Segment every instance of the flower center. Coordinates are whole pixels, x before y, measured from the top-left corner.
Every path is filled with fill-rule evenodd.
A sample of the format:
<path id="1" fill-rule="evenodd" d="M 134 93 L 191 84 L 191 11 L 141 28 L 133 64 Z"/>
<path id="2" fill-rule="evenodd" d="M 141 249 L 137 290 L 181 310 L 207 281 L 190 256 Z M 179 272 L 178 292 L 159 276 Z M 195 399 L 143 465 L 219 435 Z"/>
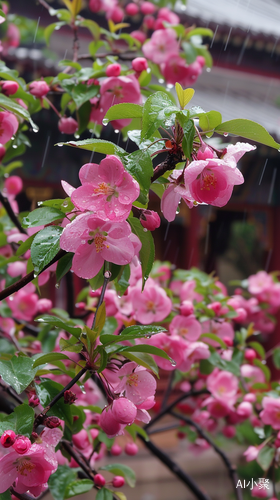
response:
<path id="1" fill-rule="evenodd" d="M 99 194 L 107 196 L 111 196 L 114 194 L 115 190 L 110 185 L 103 182 L 98 184 L 98 188 L 97 186 L 93 191 L 94 194 Z"/>
<path id="2" fill-rule="evenodd" d="M 155 312 L 155 306 L 154 302 L 150 300 L 151 301 L 147 301 L 146 306 L 147 311 L 150 311 Z"/>
<path id="3" fill-rule="evenodd" d="M 96 250 L 97 253 L 101 252 L 105 247 L 108 248 L 110 248 L 109 247 L 108 243 L 106 246 L 104 242 L 106 241 L 106 236 L 100 235 L 102 234 L 97 233 L 94 237 L 94 242 Z"/>
<path id="4" fill-rule="evenodd" d="M 202 191 L 203 189 L 208 191 L 212 188 L 213 189 L 215 189 L 217 184 L 217 180 L 213 172 L 209 173 L 202 175 L 202 183 L 201 187 Z"/>
<path id="5" fill-rule="evenodd" d="M 127 383 L 131 386 L 137 387 L 138 385 L 138 375 L 136 374 L 132 374 L 127 377 Z"/>
<path id="6" fill-rule="evenodd" d="M 35 467 L 36 467 L 35 463 L 31 462 L 30 459 L 31 458 L 21 458 L 23 459 L 19 459 L 16 468 L 19 474 L 23 476 L 27 476 L 29 472 L 30 474 Z"/>

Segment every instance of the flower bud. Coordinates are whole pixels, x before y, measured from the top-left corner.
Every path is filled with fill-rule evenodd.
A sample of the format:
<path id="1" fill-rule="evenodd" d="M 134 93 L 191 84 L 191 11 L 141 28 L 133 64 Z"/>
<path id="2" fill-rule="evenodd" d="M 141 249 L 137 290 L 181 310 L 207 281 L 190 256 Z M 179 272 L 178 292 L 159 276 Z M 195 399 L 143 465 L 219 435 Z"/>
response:
<path id="1" fill-rule="evenodd" d="M 31 446 L 31 442 L 30 439 L 24 436 L 17 436 L 16 440 L 15 441 L 12 446 L 17 453 L 20 454 L 24 454 L 29 450 Z"/>
<path id="2" fill-rule="evenodd" d="M 58 417 L 52 416 L 51 417 L 47 417 L 45 421 L 44 422 L 45 426 L 52 429 L 58 427 L 60 424 L 60 419 Z"/>
<path id="3" fill-rule="evenodd" d="M 20 177 L 15 175 L 8 177 L 4 182 L 4 186 L 6 190 L 9 195 L 17 195 L 21 191 L 23 187 L 23 183 Z"/>
<path id="4" fill-rule="evenodd" d="M 31 83 L 29 87 L 29 92 L 36 97 L 39 98 L 43 97 L 49 92 L 50 88 L 48 84 L 44 81 L 35 81 Z"/>
<path id="5" fill-rule="evenodd" d="M 19 87 L 19 85 L 17 82 L 13 81 L 4 81 L 6 82 L 2 83 L 2 91 L 4 95 L 8 96 L 12 95 L 16 93 Z"/>
<path id="6" fill-rule="evenodd" d="M 251 361 L 252 362 L 257 356 L 257 355 L 254 349 L 250 348 L 248 348 L 247 350 L 246 348 L 245 354 L 244 356 L 247 361 Z"/>
<path id="7" fill-rule="evenodd" d="M 127 443 L 124 449 L 125 453 L 128 455 L 132 456 L 137 454 L 138 452 L 138 447 L 135 443 L 131 442 L 130 442 L 128 443 Z"/>
<path id="8" fill-rule="evenodd" d="M 116 63 L 108 65 L 105 71 L 107 76 L 110 77 L 117 77 L 119 76 L 121 72 L 121 68 L 120 64 Z"/>
<path id="9" fill-rule="evenodd" d="M 100 474 L 96 474 L 94 477 L 94 481 L 95 485 L 103 487 L 106 483 L 105 477 Z"/>
<path id="10" fill-rule="evenodd" d="M 125 481 L 123 477 L 121 476 L 115 476 L 113 479 L 112 483 L 113 487 L 118 488 L 122 487 L 125 483 Z"/>
<path id="11" fill-rule="evenodd" d="M 60 131 L 61 132 L 67 134 L 74 134 L 78 129 L 78 123 L 74 118 L 70 117 L 63 117 L 59 120 L 58 127 Z"/>
<path id="12" fill-rule="evenodd" d="M 102 3 L 101 0 L 90 0 L 89 3 L 89 9 L 93 12 L 95 13 L 100 11 L 102 7 Z"/>
<path id="13" fill-rule="evenodd" d="M 4 448 L 8 448 L 13 445 L 16 439 L 16 435 L 14 431 L 10 430 L 5 430 L 0 439 L 0 441 L 2 445 Z"/>
<path id="14" fill-rule="evenodd" d="M 139 11 L 139 6 L 134 3 L 130 3 L 126 5 L 125 10 L 127 15 L 132 16 L 136 15 Z"/>
<path id="15" fill-rule="evenodd" d="M 0 160 L 1 162 L 4 157 L 6 153 L 6 151 L 5 147 L 1 144 L 0 145 Z"/>
<path id="16" fill-rule="evenodd" d="M 39 314 L 43 314 L 46 313 L 52 309 L 53 305 L 51 300 L 46 298 L 42 298 L 44 299 L 39 299 L 37 303 L 37 311 Z"/>
<path id="17" fill-rule="evenodd" d="M 28 405 L 33 408 L 39 405 L 40 403 L 40 401 L 38 397 L 34 395 L 31 395 L 28 401 Z"/>
<path id="18" fill-rule="evenodd" d="M 122 453 L 122 449 L 120 445 L 116 443 L 114 443 L 111 448 L 110 451 L 113 456 L 118 456 Z"/>
<path id="19" fill-rule="evenodd" d="M 156 8 L 154 4 L 148 1 L 144 1 L 141 6 L 141 12 L 145 15 L 149 14 L 153 14 L 155 12 Z"/>
<path id="20" fill-rule="evenodd" d="M 159 216 L 156 212 L 148 210 L 143 210 L 140 216 L 140 222 L 143 227 L 151 231 L 152 231 L 159 227 L 161 222 Z"/>
<path id="21" fill-rule="evenodd" d="M 112 414 L 116 421 L 122 424 L 130 424 L 135 420 L 137 412 L 137 408 L 136 407 L 131 401 L 124 397 L 121 397 L 113 401 L 112 408 Z"/>
<path id="22" fill-rule="evenodd" d="M 67 404 L 71 405 L 72 404 L 76 401 L 77 397 L 75 393 L 70 390 L 66 390 L 64 393 L 64 403 Z"/>
<path id="23" fill-rule="evenodd" d="M 142 57 L 138 57 L 132 60 L 132 66 L 133 70 L 140 73 L 141 72 L 144 70 L 147 70 L 148 66 L 148 62 L 147 62 L 146 58 Z"/>
<path id="24" fill-rule="evenodd" d="M 194 307 L 192 302 L 188 300 L 184 300 L 180 306 L 180 315 L 187 316 L 188 316 L 194 312 Z"/>

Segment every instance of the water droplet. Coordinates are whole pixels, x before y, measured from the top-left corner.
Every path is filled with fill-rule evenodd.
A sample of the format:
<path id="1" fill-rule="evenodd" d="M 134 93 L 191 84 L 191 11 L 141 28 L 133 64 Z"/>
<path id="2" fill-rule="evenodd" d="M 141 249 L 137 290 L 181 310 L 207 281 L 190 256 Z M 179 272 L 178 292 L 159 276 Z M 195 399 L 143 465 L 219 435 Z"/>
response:
<path id="1" fill-rule="evenodd" d="M 280 148 L 279 147 L 278 152 L 280 152 Z"/>
<path id="2" fill-rule="evenodd" d="M 60 283 L 56 283 L 55 286 L 56 289 L 59 289 L 60 285 Z"/>
<path id="3" fill-rule="evenodd" d="M 14 145 L 13 143 L 12 148 L 17 149 L 18 146 L 15 144 Z"/>
<path id="4" fill-rule="evenodd" d="M 41 206 L 43 203 L 43 201 L 40 201 L 36 203 L 38 204 L 36 205 Z"/>
<path id="5" fill-rule="evenodd" d="M 181 7 L 180 5 L 181 11 L 185 11 L 186 10 L 186 6 L 185 5 L 181 5 Z"/>
<path id="6" fill-rule="evenodd" d="M 9 299 L 11 301 L 15 300 L 14 299 L 14 297 L 10 296 Z"/>
<path id="7" fill-rule="evenodd" d="M 120 299 L 121 299 L 121 295 L 119 294 L 116 296 Z"/>
<path id="8" fill-rule="evenodd" d="M 78 139 L 80 138 L 80 135 L 77 133 L 75 133 L 74 136 L 77 140 Z"/>
<path id="9" fill-rule="evenodd" d="M 151 72 L 151 69 L 149 68 L 147 68 L 146 72 L 149 73 Z"/>
<path id="10" fill-rule="evenodd" d="M 6 172 L 4 175 L 5 178 L 8 178 L 9 176 L 8 172 L 7 174 Z"/>
<path id="11" fill-rule="evenodd" d="M 179 206 L 176 211 L 176 214 L 179 214 L 180 211 Z"/>
<path id="12" fill-rule="evenodd" d="M 62 147 L 63 145 L 63 143 L 58 143 L 57 145 L 58 147 Z"/>
<path id="13" fill-rule="evenodd" d="M 62 206 L 66 208 L 67 206 L 68 208 L 68 202 L 66 201 L 65 200 L 62 204 Z"/>
<path id="14" fill-rule="evenodd" d="M 35 280 L 38 276 L 38 273 L 37 275 L 35 272 L 33 274 Z"/>
<path id="15" fill-rule="evenodd" d="M 39 267 L 35 266 L 34 268 L 34 272 L 38 273 L 39 271 Z"/>
<path id="16" fill-rule="evenodd" d="M 58 26 L 57 26 L 53 29 L 58 30 L 60 29 L 60 28 L 59 24 Z"/>
<path id="17" fill-rule="evenodd" d="M 171 360 L 171 364 L 172 366 L 176 366 L 177 363 L 175 362 L 177 361 Z"/>
<path id="18" fill-rule="evenodd" d="M 83 245 L 86 244 L 86 240 L 81 240 L 81 244 Z"/>
<path id="19" fill-rule="evenodd" d="M 157 81 L 161 84 L 164 83 L 164 79 L 161 78 Z"/>
<path id="20" fill-rule="evenodd" d="M 39 129 L 38 128 L 34 128 L 31 130 L 35 133 L 38 133 Z"/>
<path id="21" fill-rule="evenodd" d="M 146 340 L 147 339 L 150 339 L 151 337 L 151 335 L 145 335 Z"/>
<path id="22" fill-rule="evenodd" d="M 118 128 L 117 130 L 116 128 L 114 132 L 116 133 L 114 134 L 116 134 L 120 133 L 119 132 Z"/>
<path id="23" fill-rule="evenodd" d="M 109 271 L 105 271 L 104 276 L 107 280 L 108 279 L 111 277 L 112 273 Z"/>
<path id="24" fill-rule="evenodd" d="M 209 68 L 206 68 L 206 70 L 208 73 L 211 72 L 211 68 L 207 67 Z"/>
<path id="25" fill-rule="evenodd" d="M 171 89 L 175 86 L 172 84 L 167 84 L 167 88 L 170 89 Z"/>
<path id="26" fill-rule="evenodd" d="M 228 137 L 228 133 L 224 133 L 224 135 L 223 133 L 224 137 Z"/>
<path id="27" fill-rule="evenodd" d="M 103 126 L 107 126 L 109 122 L 109 119 L 105 118 L 102 120 L 102 122 Z"/>
<path id="28" fill-rule="evenodd" d="M 12 136 L 11 138 L 12 142 L 15 138 L 15 136 Z"/>

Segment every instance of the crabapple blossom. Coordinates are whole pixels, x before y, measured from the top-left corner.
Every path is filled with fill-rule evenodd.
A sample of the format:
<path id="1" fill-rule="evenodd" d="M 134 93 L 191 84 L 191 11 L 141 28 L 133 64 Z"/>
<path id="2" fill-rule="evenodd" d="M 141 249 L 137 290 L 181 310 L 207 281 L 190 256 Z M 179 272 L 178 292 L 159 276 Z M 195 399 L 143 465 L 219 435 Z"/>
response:
<path id="1" fill-rule="evenodd" d="M 140 73 L 143 71 L 148 69 L 148 63 L 145 57 L 138 57 L 132 60 L 132 66 L 133 70 L 139 73 Z"/>
<path id="2" fill-rule="evenodd" d="M 101 486 L 102 487 L 106 484 L 106 480 L 105 480 L 104 476 L 103 476 L 100 474 L 96 474 L 94 477 L 94 482 L 97 486 Z"/>
<path id="3" fill-rule="evenodd" d="M 170 184 L 164 192 L 162 196 L 161 203 L 161 210 L 165 218 L 170 222 L 171 222 L 175 219 L 178 207 L 182 197 L 189 208 L 193 208 L 193 202 L 195 201 L 192 197 L 190 192 L 188 188 L 182 183 L 183 179 L 182 175 L 184 171 L 180 170 L 175 170 L 169 178 Z"/>
<path id="4" fill-rule="evenodd" d="M 156 383 L 155 379 L 145 368 L 137 366 L 137 364 L 133 362 L 130 362 L 123 365 L 118 372 L 117 376 L 119 380 L 118 384 L 114 388 L 114 392 L 117 394 L 121 394 L 125 393 L 126 398 L 136 405 L 143 403 L 148 397 L 154 396 L 156 389 Z"/>
<path id="5" fill-rule="evenodd" d="M 1 445 L 5 448 L 7 448 L 11 447 L 14 443 L 16 439 L 16 435 L 14 431 L 10 430 L 5 430 L 1 436 L 0 441 Z"/>
<path id="6" fill-rule="evenodd" d="M 12 446 L 17 453 L 20 454 L 24 454 L 30 449 L 31 445 L 31 441 L 27 437 L 23 436 L 17 436 Z"/>
<path id="7" fill-rule="evenodd" d="M 10 81 L 6 80 L 5 82 L 1 83 L 2 92 L 7 96 L 9 96 L 15 94 L 19 88 L 19 84 L 18 83 L 14 81 Z"/>
<path id="8" fill-rule="evenodd" d="M 100 423 L 99 421 L 100 426 L 105 433 L 106 433 L 108 437 L 114 437 L 118 435 L 123 434 L 123 430 L 125 426 L 125 424 L 121 424 L 115 419 L 113 415 L 111 406 L 108 406 L 103 409 L 101 414 L 100 417 Z"/>
<path id="9" fill-rule="evenodd" d="M 114 443 L 111 448 L 110 451 L 113 456 L 119 456 L 122 452 L 123 451 L 120 445 L 116 443 Z"/>
<path id="10" fill-rule="evenodd" d="M 130 297 L 133 307 L 135 319 L 143 324 L 149 324 L 149 323 L 161 321 L 167 317 L 171 311 L 172 303 L 164 290 L 152 281 L 148 280 L 142 293 L 140 284 L 131 291 Z"/>
<path id="11" fill-rule="evenodd" d="M 0 113 L 0 143 L 2 144 L 6 144 L 14 135 L 17 132 L 18 128 L 18 121 L 14 114 L 4 111 Z"/>
<path id="12" fill-rule="evenodd" d="M 280 429 L 280 398 L 266 397 L 264 397 L 262 403 L 263 409 L 259 415 L 264 424 L 269 425 L 274 429 Z"/>
<path id="13" fill-rule="evenodd" d="M 133 456 L 137 454 L 138 452 L 138 447 L 135 443 L 131 442 L 130 442 L 126 444 L 124 450 L 127 455 Z"/>
<path id="14" fill-rule="evenodd" d="M 120 64 L 116 63 L 115 63 L 107 66 L 105 72 L 107 77 L 117 77 L 119 76 L 121 72 L 121 68 Z"/>
<path id="15" fill-rule="evenodd" d="M 29 88 L 29 92 L 34 96 L 38 98 L 42 98 L 43 97 L 50 91 L 50 87 L 49 86 L 46 82 L 42 80 L 43 81 L 35 81 L 30 84 Z"/>
<path id="16" fill-rule="evenodd" d="M 130 3 L 126 5 L 125 10 L 126 14 L 132 16 L 136 15 L 139 11 L 139 6 L 134 3 Z"/>
<path id="17" fill-rule="evenodd" d="M 179 45 L 177 41 L 177 36 L 174 30 L 170 28 L 166 29 L 159 29 L 153 33 L 151 38 L 148 42 L 144 44 L 142 50 L 146 58 L 157 64 L 165 63 L 171 55 L 177 54 L 179 50 Z"/>
<path id="18" fill-rule="evenodd" d="M 197 341 L 200 336 L 202 332 L 201 324 L 197 321 L 194 315 L 185 316 L 177 315 L 172 320 L 170 324 L 169 329 L 171 335 L 177 335 L 181 336 L 186 340 L 192 342 Z"/>
<path id="19" fill-rule="evenodd" d="M 140 216 L 140 222 L 142 226 L 148 230 L 152 231 L 159 227 L 161 222 L 160 219 L 159 215 L 155 212 L 150 210 L 143 210 Z"/>
<path id="20" fill-rule="evenodd" d="M 124 221 L 128 216 L 131 210 L 132 202 L 138 198 L 140 191 L 139 185 L 128 172 L 126 172 L 122 163 L 116 156 L 108 155 L 98 164 L 91 163 L 83 165 L 80 170 L 79 175 L 82 186 L 78 187 L 72 194 L 71 199 L 75 206 L 83 210 L 87 209 L 97 213 L 99 218 L 106 220 L 119 221 Z"/>
<path id="21" fill-rule="evenodd" d="M 8 194 L 9 195 L 13 195 L 13 196 L 17 195 L 21 191 L 23 187 L 23 183 L 21 178 L 19 176 L 13 175 L 14 176 L 9 176 L 4 182 L 4 187 Z"/>
<path id="22" fill-rule="evenodd" d="M 113 487 L 118 488 L 122 487 L 125 483 L 125 481 L 123 477 L 121 476 L 115 476 L 113 479 L 112 483 Z"/>
<path id="23" fill-rule="evenodd" d="M 237 398 L 238 384 L 238 379 L 231 372 L 221 371 L 217 368 L 212 372 L 207 379 L 207 388 L 215 399 L 222 402 L 226 396 L 227 404 L 231 405 L 235 404 Z"/>
<path id="24" fill-rule="evenodd" d="M 154 4 L 148 1 L 144 1 L 141 5 L 140 9 L 143 14 L 145 15 L 149 14 L 153 14 L 155 12 L 156 8 Z"/>
<path id="25" fill-rule="evenodd" d="M 130 239 L 131 231 L 129 224 L 126 222 L 117 222 L 105 221 L 91 214 L 82 214 L 64 228 L 61 236 L 60 243 L 61 248 L 69 252 L 74 252 L 72 267 L 73 271 L 79 276 L 86 279 L 91 278 L 97 274 L 103 265 L 104 260 L 121 265 L 127 264 L 131 261 L 135 254 L 134 246 Z"/>
<path id="26" fill-rule="evenodd" d="M 174 362 L 173 364 L 168 360 L 161 357 L 155 355 L 154 357 L 158 366 L 163 369 L 169 371 L 175 370 L 176 366 L 179 368 L 181 364 L 184 360 L 184 351 L 186 347 L 185 341 L 180 337 L 176 335 L 169 336 L 162 332 L 145 341 L 145 343 L 152 345 L 161 349 L 168 354 Z M 190 367 L 191 363 L 188 363 L 188 368 Z"/>
<path id="27" fill-rule="evenodd" d="M 67 134 L 74 134 L 78 129 L 78 123 L 74 118 L 70 117 L 64 117 L 60 118 L 58 125 L 60 132 Z"/>
<path id="28" fill-rule="evenodd" d="M 137 409 L 135 405 L 128 399 L 124 397 L 120 397 L 120 398 L 114 400 L 112 404 L 112 414 L 113 416 L 119 423 L 124 424 L 131 424 L 135 420 L 137 412 Z"/>

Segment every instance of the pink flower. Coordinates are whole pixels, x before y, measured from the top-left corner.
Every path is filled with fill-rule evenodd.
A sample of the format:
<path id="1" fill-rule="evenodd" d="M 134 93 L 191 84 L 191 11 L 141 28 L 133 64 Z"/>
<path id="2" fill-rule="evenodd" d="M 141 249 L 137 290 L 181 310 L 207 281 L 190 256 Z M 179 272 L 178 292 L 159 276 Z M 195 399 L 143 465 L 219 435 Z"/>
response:
<path id="1" fill-rule="evenodd" d="M 260 450 L 258 447 L 254 446 L 249 446 L 248 449 L 242 454 L 246 457 L 246 461 L 248 462 L 252 461 L 256 459 L 258 455 Z"/>
<path id="2" fill-rule="evenodd" d="M 241 374 L 245 379 L 246 382 L 249 387 L 257 383 L 265 383 L 265 377 L 263 372 L 259 367 L 250 365 L 248 364 L 244 364 L 240 366 Z"/>
<path id="3" fill-rule="evenodd" d="M 58 127 L 60 131 L 61 132 L 67 134 L 74 134 L 78 129 L 78 123 L 74 118 L 70 117 L 63 117 L 59 120 Z"/>
<path id="4" fill-rule="evenodd" d="M 186 187 L 188 187 L 193 198 L 200 203 L 205 203 L 220 207 L 224 206 L 230 199 L 234 185 L 238 185 L 244 182 L 243 176 L 236 166 L 236 162 L 247 152 L 256 148 L 246 143 L 238 143 L 234 146 L 228 147 L 227 151 L 222 160 L 215 158 L 204 160 L 193 161 L 185 170 L 184 178 Z"/>
<path id="5" fill-rule="evenodd" d="M 38 296 L 34 293 L 29 293 L 22 289 L 17 292 L 13 294 L 13 296 L 8 297 L 7 302 L 12 311 L 14 315 L 17 319 L 22 319 L 26 321 L 32 321 L 33 317 L 37 312 L 37 308 Z"/>
<path id="6" fill-rule="evenodd" d="M 148 69 L 148 63 L 146 59 L 142 57 L 138 57 L 132 60 L 132 66 L 133 70 L 139 73 L 140 73 L 143 71 Z"/>
<path id="7" fill-rule="evenodd" d="M 21 455 L 11 448 L 12 451 L 7 454 L 0 459 L 0 475 L 1 479 L 0 486 L 0 493 L 2 493 L 12 486 L 20 494 L 28 492 L 36 497 L 40 495 L 41 492 L 45 490 L 45 486 L 51 474 L 55 472 L 57 468 L 57 460 L 55 454 L 55 447 L 62 436 L 62 432 L 58 429 L 53 430 L 45 429 L 42 436 L 42 442 L 39 444 L 35 443 L 31 445 L 27 452 Z"/>
<path id="8" fill-rule="evenodd" d="M 152 61 L 157 64 L 165 63 L 171 55 L 177 54 L 179 49 L 179 45 L 177 41 L 177 35 L 173 29 L 169 28 L 170 29 L 160 29 L 154 32 L 151 38 L 148 42 L 144 44 L 142 50 L 146 58 Z"/>
<path id="9" fill-rule="evenodd" d="M 120 64 L 116 63 L 112 64 L 109 64 L 106 68 L 106 76 L 109 77 L 117 77 L 119 76 L 121 72 L 121 68 Z"/>
<path id="10" fill-rule="evenodd" d="M 79 175 L 82 185 L 73 192 L 71 198 L 72 202 L 79 208 L 83 210 L 87 209 L 97 213 L 99 218 L 108 219 L 115 221 L 124 221 L 128 216 L 132 206 L 132 202 L 138 198 L 140 190 L 138 183 L 128 172 L 126 172 L 122 163 L 116 156 L 109 155 L 100 162 L 100 165 L 91 163 L 83 165 L 80 170 Z"/>
<path id="11" fill-rule="evenodd" d="M 125 425 L 133 423 L 136 417 L 137 412 L 137 408 L 134 403 L 133 403 L 128 399 L 125 397 L 121 397 L 119 398 L 114 400 L 112 404 L 112 414 L 115 419 L 120 423 Z"/>
<path id="12" fill-rule="evenodd" d="M 164 21 L 169 23 L 172 24 L 176 25 L 180 23 L 180 19 L 179 16 L 166 7 L 162 7 L 158 12 L 158 20 Z"/>
<path id="13" fill-rule="evenodd" d="M 227 404 L 231 405 L 235 404 L 237 398 L 238 384 L 238 380 L 232 373 L 224 371 L 219 371 L 216 367 L 213 372 L 209 376 L 207 379 L 207 389 L 210 391 L 214 398 L 222 402 L 226 399 Z"/>
<path id="14" fill-rule="evenodd" d="M 188 188 L 182 183 L 183 179 L 182 175 L 183 171 L 181 170 L 174 170 L 172 174 L 168 179 L 170 183 L 166 190 L 164 191 L 161 202 L 161 209 L 165 218 L 170 222 L 174 220 L 177 212 L 178 206 L 182 197 L 185 202 L 189 208 L 192 208 L 194 200 Z"/>
<path id="15" fill-rule="evenodd" d="M 201 325 L 196 319 L 194 315 L 185 316 L 177 315 L 172 320 L 169 327 L 170 333 L 173 335 L 178 335 L 191 342 L 197 341 L 202 332 Z"/>
<path id="16" fill-rule="evenodd" d="M 8 142 L 17 131 L 18 127 L 18 123 L 17 119 L 14 114 L 4 111 L 0 113 L 0 140 L 1 144 L 4 144 Z"/>
<path id="17" fill-rule="evenodd" d="M 6 81 L 2 83 L 2 92 L 7 96 L 15 94 L 19 88 L 19 84 L 17 82 L 13 81 Z"/>
<path id="18" fill-rule="evenodd" d="M 185 88 L 190 82 L 190 71 L 189 67 L 184 59 L 177 53 L 170 55 L 170 56 L 165 63 L 161 65 L 161 70 L 166 82 L 175 85 L 176 82 L 179 82 Z"/>
<path id="19" fill-rule="evenodd" d="M 154 378 L 145 368 L 137 366 L 137 364 L 133 362 L 128 362 L 118 371 L 117 375 L 119 379 L 119 383 L 115 387 L 115 393 L 120 394 L 125 394 L 126 398 L 136 405 L 139 405 L 152 396 L 154 396 L 156 389 L 156 381 Z"/>
<path id="20" fill-rule="evenodd" d="M 197 285 L 195 281 L 194 280 L 190 280 L 185 282 L 182 286 L 180 290 L 180 299 L 182 302 L 186 300 L 199 302 L 203 299 L 202 295 L 196 292 L 195 289 Z"/>
<path id="21" fill-rule="evenodd" d="M 140 86 L 137 78 L 133 75 L 129 75 L 127 76 L 111 77 L 104 80 L 101 85 L 100 90 L 100 94 L 101 96 L 99 104 L 99 108 L 93 109 L 91 115 L 91 120 L 101 124 L 103 118 L 111 106 L 121 103 L 129 103 L 142 104 L 142 97 L 140 91 Z M 122 119 L 120 120 L 115 120 L 111 122 L 113 127 L 117 129 L 121 129 L 129 124 L 131 120 L 129 119 Z"/>
<path id="22" fill-rule="evenodd" d="M 99 423 L 102 429 L 108 436 L 109 437 L 114 437 L 118 435 L 123 434 L 123 430 L 125 426 L 124 424 L 120 424 L 114 417 L 113 415 L 111 406 L 108 406 L 103 409 L 101 414 L 100 417 L 100 421 Z"/>
<path id="23" fill-rule="evenodd" d="M 117 223 L 104 221 L 91 214 L 78 215 L 76 219 L 65 227 L 61 236 L 60 243 L 61 248 L 69 252 L 74 252 L 72 268 L 75 273 L 82 278 L 89 279 L 96 275 L 101 268 L 105 260 L 116 264 L 123 265 L 130 263 L 135 254 L 134 246 L 130 239 L 131 233 L 131 228 L 127 222 L 121 222 Z"/>
<path id="24" fill-rule="evenodd" d="M 273 429 L 275 429 L 279 430 L 280 428 L 280 398 L 266 397 L 264 397 L 262 402 L 263 408 L 262 412 L 259 415 L 264 424 L 269 425 L 271 425 Z"/>
<path id="25" fill-rule="evenodd" d="M 4 185 L 5 189 L 9 195 L 15 196 L 16 195 L 21 191 L 23 187 L 23 183 L 20 177 L 15 175 L 13 175 L 4 180 Z"/>
<path id="26" fill-rule="evenodd" d="M 173 359 L 175 363 L 173 364 L 168 360 L 156 355 L 154 357 L 158 366 L 165 370 L 171 371 L 176 369 L 176 367 L 179 368 L 182 363 L 185 362 L 184 357 L 184 351 L 186 347 L 186 342 L 180 337 L 176 335 L 170 336 L 162 332 L 155 335 L 148 340 L 145 340 L 145 343 L 152 345 L 161 349 Z M 186 364 L 188 365 L 185 371 L 191 366 L 191 361 Z"/>
<path id="27" fill-rule="evenodd" d="M 135 319 L 141 323 L 146 324 L 161 321 L 167 317 L 171 311 L 172 307 L 172 302 L 164 290 L 152 281 L 148 280 L 142 293 L 140 286 L 131 291 L 130 298 L 133 306 Z"/>
<path id="28" fill-rule="evenodd" d="M 234 339 L 234 328 L 233 330 L 232 324 L 226 321 L 219 321 L 209 320 L 202 323 L 202 329 L 203 333 L 212 333 L 216 335 L 223 340 L 227 342 L 235 340 Z M 208 338 L 203 339 L 210 345 L 216 347 L 218 346 L 218 342 Z"/>

